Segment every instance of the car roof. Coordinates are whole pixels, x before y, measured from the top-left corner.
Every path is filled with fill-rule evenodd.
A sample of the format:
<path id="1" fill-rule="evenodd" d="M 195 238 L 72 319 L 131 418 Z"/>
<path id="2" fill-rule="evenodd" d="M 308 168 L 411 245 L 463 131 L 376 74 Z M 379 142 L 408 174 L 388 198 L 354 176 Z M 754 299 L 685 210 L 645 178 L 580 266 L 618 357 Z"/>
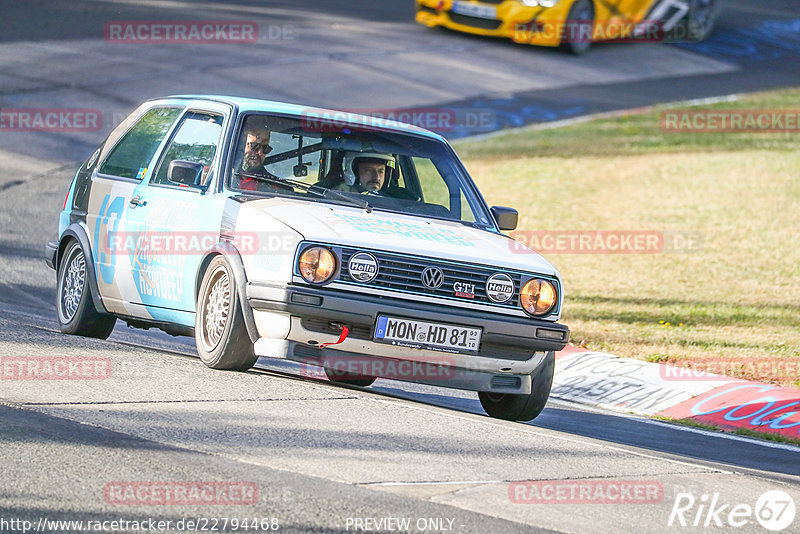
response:
<path id="1" fill-rule="evenodd" d="M 382 117 L 390 116 L 392 109 L 375 109 L 375 115 L 371 116 L 343 110 L 338 110 L 266 100 L 238 97 L 211 95 L 172 95 L 159 100 L 178 100 L 211 101 L 227 103 L 238 107 L 240 112 L 257 112 L 278 113 L 292 115 L 299 117 L 311 117 L 321 120 L 332 120 L 338 125 L 345 124 L 357 126 L 366 126 L 384 130 L 421 135 L 440 141 L 446 142 L 443 137 L 429 130 L 413 125 Z"/>

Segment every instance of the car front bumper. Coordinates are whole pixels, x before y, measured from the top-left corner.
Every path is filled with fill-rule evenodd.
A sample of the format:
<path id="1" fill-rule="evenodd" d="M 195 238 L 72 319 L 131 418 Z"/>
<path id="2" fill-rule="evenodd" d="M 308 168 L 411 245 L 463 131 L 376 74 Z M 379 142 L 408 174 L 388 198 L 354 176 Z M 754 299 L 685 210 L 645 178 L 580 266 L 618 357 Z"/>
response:
<path id="1" fill-rule="evenodd" d="M 563 325 L 546 321 L 388 298 L 306 286 L 285 286 L 249 283 L 246 287 L 247 302 L 252 310 L 260 338 L 256 343 L 256 351 L 259 355 L 285 358 L 313 365 L 350 362 L 346 369 L 363 369 L 365 374 L 469 390 L 520 393 L 530 393 L 530 376 L 542 363 L 547 352 L 562 350 L 569 339 L 569 329 Z M 483 332 L 480 350 L 476 352 L 454 353 L 391 345 L 372 341 L 378 314 L 439 323 L 447 323 L 481 328 Z M 336 343 L 340 338 L 341 325 L 346 325 L 350 333 L 342 343 L 320 348 L 321 344 Z M 554 336 L 560 334 L 561 340 L 545 339 L 544 335 Z M 416 366 L 404 365 L 401 369 L 400 362 L 414 362 Z"/>
<path id="2" fill-rule="evenodd" d="M 559 30 L 568 16 L 569 2 L 562 2 L 551 8 L 531 7 L 525 6 L 518 2 L 507 1 L 500 4 L 486 4 L 496 8 L 497 19 L 489 19 L 460 15 L 452 10 L 452 2 L 441 3 L 437 0 L 418 0 L 417 5 L 416 22 L 431 27 L 440 26 L 462 32 L 486 36 L 507 38 L 519 43 L 553 47 L 561 44 L 561 36 Z"/>

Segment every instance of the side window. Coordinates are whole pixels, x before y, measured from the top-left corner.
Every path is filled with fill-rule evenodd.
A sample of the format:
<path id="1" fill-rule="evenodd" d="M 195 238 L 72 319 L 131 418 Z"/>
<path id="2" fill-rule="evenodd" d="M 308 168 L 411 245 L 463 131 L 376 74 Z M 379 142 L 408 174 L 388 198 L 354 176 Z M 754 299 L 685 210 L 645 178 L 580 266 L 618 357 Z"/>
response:
<path id="1" fill-rule="evenodd" d="M 460 213 L 456 215 L 460 216 L 461 220 L 469 222 L 476 222 L 474 214 L 472 210 L 469 206 L 468 201 L 463 191 L 460 191 L 460 206 L 459 204 Z M 454 212 L 454 207 L 451 207 L 451 212 Z"/>
<path id="2" fill-rule="evenodd" d="M 146 167 L 150 162 L 158 147 L 181 112 L 180 108 L 155 108 L 146 112 L 136 124 L 129 130 L 112 150 L 100 168 L 98 173 L 127 178 L 142 179 L 146 174 Z"/>
<path id="3" fill-rule="evenodd" d="M 423 158 L 413 157 L 412 160 L 419 180 L 424 202 L 428 204 L 434 204 L 444 207 L 450 215 L 464 221 L 475 222 L 475 218 L 464 192 L 459 188 L 454 187 L 452 191 L 447 185 L 442 175 L 431 160 Z"/>
<path id="4" fill-rule="evenodd" d="M 175 134 L 169 143 L 160 162 L 154 178 L 151 183 L 158 184 L 172 184 L 167 177 L 169 166 L 172 161 L 177 160 L 189 161 L 203 165 L 204 169 L 201 183 L 205 185 L 222 133 L 223 116 L 201 112 L 188 112 L 184 117 Z"/>
<path id="5" fill-rule="evenodd" d="M 449 192 L 446 184 L 431 160 L 423 158 L 413 157 L 412 160 L 418 176 L 423 198 L 426 203 L 437 204 L 446 207 L 450 205 Z"/>

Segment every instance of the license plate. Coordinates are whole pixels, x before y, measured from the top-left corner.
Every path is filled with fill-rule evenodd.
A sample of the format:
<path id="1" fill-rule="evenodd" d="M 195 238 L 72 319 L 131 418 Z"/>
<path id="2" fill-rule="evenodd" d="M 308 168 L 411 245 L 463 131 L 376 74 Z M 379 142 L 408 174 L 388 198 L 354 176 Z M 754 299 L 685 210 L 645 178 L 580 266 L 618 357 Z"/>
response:
<path id="1" fill-rule="evenodd" d="M 374 338 L 376 342 L 387 343 L 404 347 L 421 348 L 451 352 L 471 351 L 479 351 L 482 329 L 478 328 L 405 319 L 378 315 Z"/>
<path id="2" fill-rule="evenodd" d="M 497 19 L 497 14 L 496 7 L 469 2 L 461 1 L 454 1 L 451 10 L 452 12 L 464 15 L 487 19 Z"/>

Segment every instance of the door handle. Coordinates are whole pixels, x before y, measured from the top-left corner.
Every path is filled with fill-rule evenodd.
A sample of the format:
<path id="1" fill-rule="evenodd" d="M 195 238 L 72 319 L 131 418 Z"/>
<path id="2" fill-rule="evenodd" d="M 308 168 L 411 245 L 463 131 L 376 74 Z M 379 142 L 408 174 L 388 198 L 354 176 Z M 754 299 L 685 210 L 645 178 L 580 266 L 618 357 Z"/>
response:
<path id="1" fill-rule="evenodd" d="M 146 201 L 141 199 L 141 196 L 137 195 L 137 196 L 132 197 L 129 203 L 130 207 L 133 208 L 138 206 L 143 207 L 147 205 Z"/>

